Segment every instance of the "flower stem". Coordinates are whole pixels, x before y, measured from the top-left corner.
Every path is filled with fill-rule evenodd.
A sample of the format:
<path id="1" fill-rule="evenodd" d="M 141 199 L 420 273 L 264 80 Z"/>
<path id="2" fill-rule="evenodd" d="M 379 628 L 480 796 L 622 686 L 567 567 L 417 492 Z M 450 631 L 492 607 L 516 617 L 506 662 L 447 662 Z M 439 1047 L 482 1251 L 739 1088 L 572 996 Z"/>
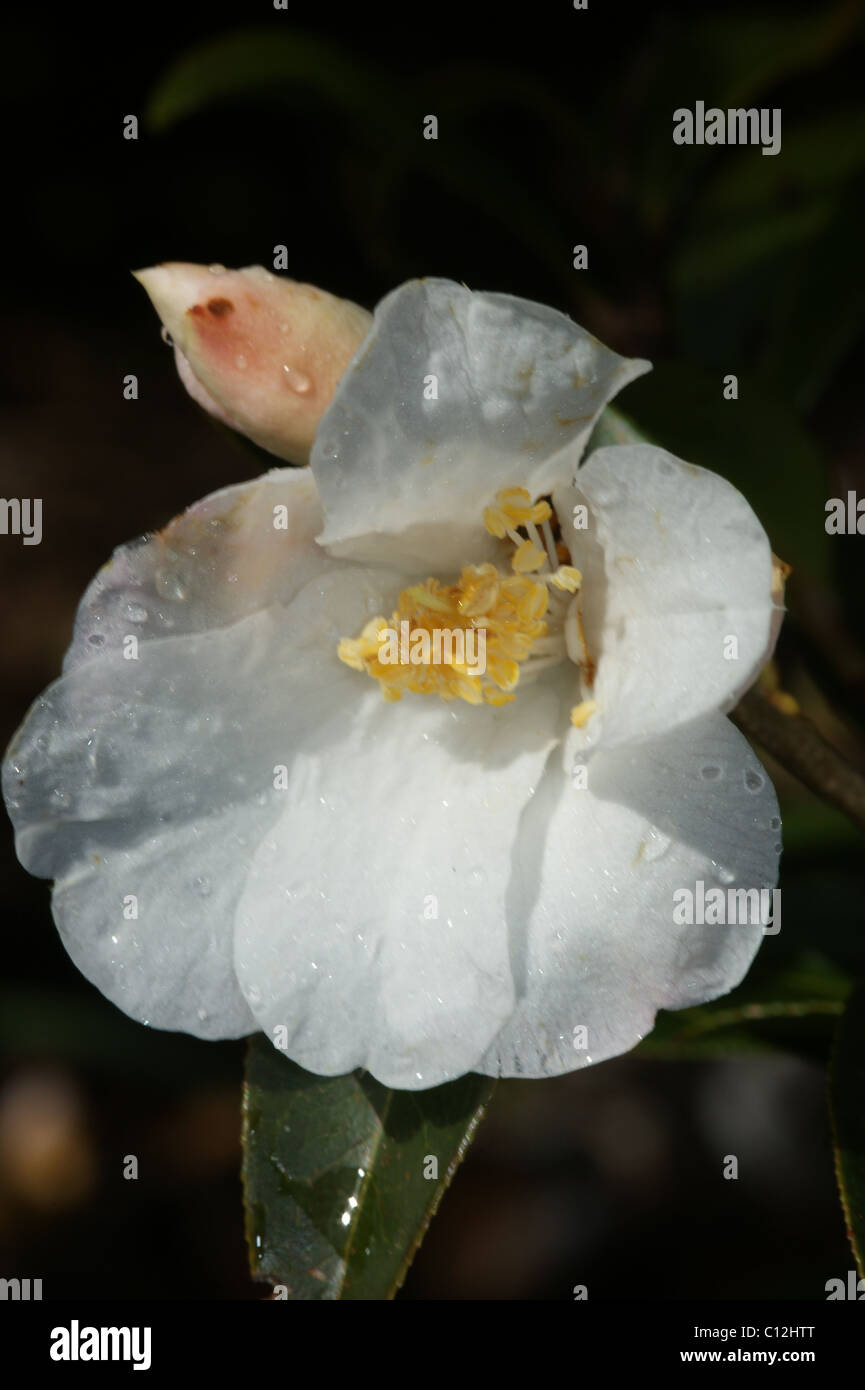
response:
<path id="1" fill-rule="evenodd" d="M 861 829 L 865 830 L 865 775 L 851 765 L 837 749 L 827 741 L 810 718 L 800 713 L 787 713 L 778 708 L 753 688 L 745 694 L 729 716 L 747 736 L 758 743 L 811 791 L 843 812 Z"/>

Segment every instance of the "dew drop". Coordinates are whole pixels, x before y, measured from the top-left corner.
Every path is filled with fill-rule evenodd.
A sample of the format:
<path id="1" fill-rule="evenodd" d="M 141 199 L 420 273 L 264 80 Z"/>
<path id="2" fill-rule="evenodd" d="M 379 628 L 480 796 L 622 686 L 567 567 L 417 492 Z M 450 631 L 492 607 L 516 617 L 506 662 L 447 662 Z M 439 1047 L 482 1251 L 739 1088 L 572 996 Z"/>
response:
<path id="1" fill-rule="evenodd" d="M 736 875 L 731 869 L 723 865 L 717 865 L 717 876 L 722 884 L 728 885 L 734 882 Z"/>
<path id="2" fill-rule="evenodd" d="M 650 862 L 658 860 L 668 851 L 672 843 L 671 837 L 662 832 L 659 828 L 651 826 L 642 855 L 643 861 Z"/>
<path id="3" fill-rule="evenodd" d="M 56 788 L 51 792 L 50 801 L 54 809 L 64 809 L 68 807 L 70 803 L 70 796 L 60 788 Z"/>
<path id="4" fill-rule="evenodd" d="M 214 263 L 208 266 L 209 272 L 214 275 L 221 275 L 226 273 L 226 267 L 223 265 L 218 263 Z"/>
<path id="5" fill-rule="evenodd" d="M 752 793 L 756 793 L 760 791 L 764 785 L 765 777 L 754 769 L 750 769 L 745 772 L 744 779 L 744 784 L 747 790 Z"/>
<path id="6" fill-rule="evenodd" d="M 722 775 L 722 769 L 720 765 L 715 763 L 707 763 L 701 768 L 700 773 L 701 777 L 705 780 L 710 781 L 718 780 Z"/>
<path id="7" fill-rule="evenodd" d="M 781 825 L 781 821 L 780 817 L 773 817 L 770 821 L 770 829 L 776 830 L 780 829 Z"/>
<path id="8" fill-rule="evenodd" d="M 129 620 L 134 623 L 139 624 L 146 622 L 148 615 L 147 610 L 139 604 L 131 603 L 127 605 L 126 614 Z"/>
<path id="9" fill-rule="evenodd" d="M 39 735 L 35 741 L 36 743 L 36 747 L 42 751 L 46 750 L 49 745 L 49 738 L 45 735 Z"/>
<path id="10" fill-rule="evenodd" d="M 88 638 L 88 644 L 95 647 L 98 647 L 103 645 L 105 641 L 105 636 L 101 633 L 93 633 Z"/>
<path id="11" fill-rule="evenodd" d="M 283 370 L 286 374 L 288 387 L 299 394 L 306 394 L 312 389 L 312 382 L 309 376 L 288 364 L 283 364 Z"/>
<path id="12" fill-rule="evenodd" d="M 196 878 L 195 883 L 201 897 L 206 897 L 210 895 L 212 891 L 212 886 L 208 877 L 204 876 L 200 876 Z"/>
<path id="13" fill-rule="evenodd" d="M 246 356 L 242 354 L 238 354 L 235 358 L 235 364 L 237 368 L 242 370 L 246 368 L 248 364 Z"/>
<path id="14" fill-rule="evenodd" d="M 782 852 L 783 848 L 782 842 L 780 840 L 775 843 L 774 848 L 775 852 L 780 854 Z"/>
<path id="15" fill-rule="evenodd" d="M 247 993 L 248 1002 L 253 1006 L 257 1006 L 261 1001 L 262 996 L 259 988 L 255 986 L 248 986 Z"/>
<path id="16" fill-rule="evenodd" d="M 197 1016 L 200 1021 L 205 1021 L 209 1016 L 208 1012 L 204 1007 L 197 1009 Z"/>
<path id="17" fill-rule="evenodd" d="M 166 327 L 162 325 L 160 334 L 162 341 L 170 347 L 174 347 L 174 342 Z"/>
<path id="18" fill-rule="evenodd" d="M 172 571 L 162 571 L 156 574 L 155 585 L 157 590 L 161 597 L 182 602 L 187 596 L 187 591 L 177 574 Z"/>

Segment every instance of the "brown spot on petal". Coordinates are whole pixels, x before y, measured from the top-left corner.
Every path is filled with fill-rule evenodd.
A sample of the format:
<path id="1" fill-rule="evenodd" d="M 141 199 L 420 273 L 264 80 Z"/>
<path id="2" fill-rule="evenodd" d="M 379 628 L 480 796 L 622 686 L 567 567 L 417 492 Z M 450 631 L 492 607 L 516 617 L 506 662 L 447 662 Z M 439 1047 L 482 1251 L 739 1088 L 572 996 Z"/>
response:
<path id="1" fill-rule="evenodd" d="M 234 306 L 231 300 L 217 297 L 209 300 L 207 304 L 207 308 L 212 315 L 216 317 L 222 317 L 234 311 Z"/>
<path id="2" fill-rule="evenodd" d="M 555 417 L 557 424 L 562 427 L 568 427 L 575 424 L 584 423 L 592 419 L 592 413 L 569 417 L 563 417 L 556 413 Z"/>

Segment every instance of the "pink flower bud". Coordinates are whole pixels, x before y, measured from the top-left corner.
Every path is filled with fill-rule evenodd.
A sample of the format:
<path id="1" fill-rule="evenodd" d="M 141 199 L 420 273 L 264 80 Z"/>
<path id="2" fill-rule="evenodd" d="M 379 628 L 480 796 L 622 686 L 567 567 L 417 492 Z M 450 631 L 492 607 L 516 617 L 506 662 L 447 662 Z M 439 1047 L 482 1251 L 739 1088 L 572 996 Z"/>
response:
<path id="1" fill-rule="evenodd" d="M 309 285 L 276 276 L 259 266 L 233 271 L 184 263 L 167 263 L 134 273 L 149 296 L 174 345 L 179 375 L 190 395 L 209 412 L 282 459 L 306 464 L 318 423 L 348 363 L 369 331 L 373 316 L 355 304 Z"/>

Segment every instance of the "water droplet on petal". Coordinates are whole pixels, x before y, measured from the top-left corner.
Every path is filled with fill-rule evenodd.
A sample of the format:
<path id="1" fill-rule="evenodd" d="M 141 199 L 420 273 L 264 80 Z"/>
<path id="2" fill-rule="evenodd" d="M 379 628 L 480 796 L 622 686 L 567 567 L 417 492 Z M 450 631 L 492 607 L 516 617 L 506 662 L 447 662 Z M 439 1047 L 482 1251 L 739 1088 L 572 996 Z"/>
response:
<path id="1" fill-rule="evenodd" d="M 235 364 L 237 368 L 242 370 L 246 368 L 248 364 L 246 356 L 242 354 L 238 354 L 235 358 Z"/>
<path id="2" fill-rule="evenodd" d="M 98 647 L 104 644 L 105 640 L 104 634 L 96 632 L 90 635 L 87 640 L 91 646 Z"/>
<path id="3" fill-rule="evenodd" d="M 204 897 L 209 896 L 212 891 L 212 886 L 210 880 L 205 876 L 199 876 L 195 881 L 199 894 Z"/>
<path id="4" fill-rule="evenodd" d="M 126 614 L 129 620 L 134 623 L 139 624 L 146 622 L 148 615 L 147 610 L 139 604 L 131 603 L 127 605 Z"/>
<path id="5" fill-rule="evenodd" d="M 732 870 L 725 866 L 719 864 L 717 867 L 717 876 L 722 884 L 728 885 L 734 882 L 736 875 Z"/>
<path id="6" fill-rule="evenodd" d="M 653 862 L 661 858 L 669 849 L 672 843 L 671 837 L 653 825 L 645 842 L 642 857 L 645 862 Z"/>
<path id="7" fill-rule="evenodd" d="M 178 601 L 183 601 L 187 596 L 187 591 L 177 574 L 172 571 L 163 571 L 156 574 L 155 585 L 161 597 Z"/>
<path id="8" fill-rule="evenodd" d="M 756 793 L 761 790 L 764 785 L 765 779 L 763 774 L 753 769 L 750 769 L 745 772 L 744 779 L 744 784 L 747 790 L 752 793 Z"/>
<path id="9" fill-rule="evenodd" d="M 163 325 L 161 328 L 160 334 L 162 341 L 170 347 L 174 347 L 174 342 L 167 328 Z"/>
<path id="10" fill-rule="evenodd" d="M 700 774 L 703 779 L 708 781 L 712 781 L 720 779 L 723 773 L 722 767 L 716 763 L 706 763 L 700 770 Z"/>
<path id="11" fill-rule="evenodd" d="M 208 268 L 210 273 L 214 275 L 220 275 L 226 273 L 226 268 L 224 265 L 217 263 L 212 263 Z"/>
<path id="12" fill-rule="evenodd" d="M 781 825 L 781 821 L 780 817 L 773 817 L 770 821 L 770 829 L 776 830 L 780 829 Z"/>
<path id="13" fill-rule="evenodd" d="M 307 374 L 288 364 L 283 364 L 283 370 L 286 375 L 288 385 L 291 389 L 299 394 L 306 394 L 311 390 L 312 386 L 311 378 Z"/>

